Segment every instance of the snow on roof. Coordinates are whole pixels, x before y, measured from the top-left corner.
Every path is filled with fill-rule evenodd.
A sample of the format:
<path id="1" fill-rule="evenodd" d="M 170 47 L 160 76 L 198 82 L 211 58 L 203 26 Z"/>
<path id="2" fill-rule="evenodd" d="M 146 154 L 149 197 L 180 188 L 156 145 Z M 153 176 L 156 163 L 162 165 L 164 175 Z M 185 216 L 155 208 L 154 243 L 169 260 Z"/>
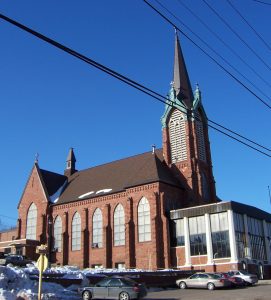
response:
<path id="1" fill-rule="evenodd" d="M 63 184 L 55 193 L 56 194 L 51 195 L 50 198 L 50 202 L 52 203 L 56 203 L 58 200 L 61 194 L 67 183 L 67 179 Z"/>

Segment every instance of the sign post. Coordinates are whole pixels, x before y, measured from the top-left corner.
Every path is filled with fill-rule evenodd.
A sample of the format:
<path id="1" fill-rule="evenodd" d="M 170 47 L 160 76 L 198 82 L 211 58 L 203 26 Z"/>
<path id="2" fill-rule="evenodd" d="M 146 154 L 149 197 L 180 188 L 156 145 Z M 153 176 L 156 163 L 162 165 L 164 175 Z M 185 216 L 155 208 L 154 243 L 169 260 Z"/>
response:
<path id="1" fill-rule="evenodd" d="M 39 272 L 39 279 L 38 296 L 38 300 L 41 300 L 42 281 L 42 273 L 47 269 L 48 265 L 48 260 L 46 256 L 47 250 L 47 246 L 43 244 L 42 245 L 37 247 L 36 249 L 36 253 L 40 254 L 40 255 L 37 261 L 37 265 Z"/>

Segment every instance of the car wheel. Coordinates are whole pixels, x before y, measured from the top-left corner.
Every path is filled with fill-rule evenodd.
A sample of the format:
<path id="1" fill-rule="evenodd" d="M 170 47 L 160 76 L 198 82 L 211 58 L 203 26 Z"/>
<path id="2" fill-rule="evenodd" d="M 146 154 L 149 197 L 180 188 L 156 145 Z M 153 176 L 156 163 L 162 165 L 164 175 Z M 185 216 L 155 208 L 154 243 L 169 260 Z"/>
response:
<path id="1" fill-rule="evenodd" d="M 210 290 L 214 290 L 215 289 L 215 285 L 212 283 L 208 283 L 207 285 L 207 289 Z"/>
<path id="2" fill-rule="evenodd" d="M 179 284 L 179 288 L 182 289 L 186 289 L 186 287 L 187 287 L 185 282 L 181 281 Z"/>
<path id="3" fill-rule="evenodd" d="M 128 293 L 126 292 L 121 292 L 119 296 L 119 300 L 129 300 L 130 298 Z"/>
<path id="4" fill-rule="evenodd" d="M 90 291 L 84 291 L 82 295 L 82 299 L 84 300 L 88 300 L 92 299 L 92 295 Z"/>

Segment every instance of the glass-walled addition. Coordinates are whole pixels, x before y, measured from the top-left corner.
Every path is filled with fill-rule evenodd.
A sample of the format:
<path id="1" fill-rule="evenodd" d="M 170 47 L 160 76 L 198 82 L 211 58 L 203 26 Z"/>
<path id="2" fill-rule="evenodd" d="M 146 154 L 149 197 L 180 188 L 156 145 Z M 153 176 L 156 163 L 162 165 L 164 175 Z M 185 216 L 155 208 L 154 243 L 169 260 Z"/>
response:
<path id="1" fill-rule="evenodd" d="M 231 255 L 229 237 L 228 215 L 226 211 L 221 213 L 213 214 L 210 215 L 211 232 L 212 242 L 213 254 L 214 258 L 221 258 L 230 257 Z"/>
<path id="2" fill-rule="evenodd" d="M 244 222 L 244 218 L 242 214 L 236 213 L 235 212 L 233 213 L 234 221 L 235 236 L 236 242 L 237 252 L 237 256 L 240 258 L 244 258 L 248 255 L 247 250 L 247 245 L 245 231 Z"/>
<path id="3" fill-rule="evenodd" d="M 185 245 L 184 236 L 184 219 L 176 219 L 178 220 L 173 220 L 171 224 L 171 232 L 172 236 L 171 239 L 171 243 L 173 247 L 179 246 L 183 246 Z"/>
<path id="4" fill-rule="evenodd" d="M 252 259 L 256 259 L 265 260 L 267 259 L 266 255 L 265 242 L 263 227 L 263 223 L 262 220 L 260 220 L 250 217 L 248 217 L 248 231 L 250 239 L 252 258 Z"/>
<path id="5" fill-rule="evenodd" d="M 195 217 L 190 217 L 189 220 L 189 226 L 190 242 L 190 246 L 191 256 L 202 255 L 208 254 L 207 253 L 206 238 L 206 234 L 205 217 L 203 216 L 199 216 Z"/>

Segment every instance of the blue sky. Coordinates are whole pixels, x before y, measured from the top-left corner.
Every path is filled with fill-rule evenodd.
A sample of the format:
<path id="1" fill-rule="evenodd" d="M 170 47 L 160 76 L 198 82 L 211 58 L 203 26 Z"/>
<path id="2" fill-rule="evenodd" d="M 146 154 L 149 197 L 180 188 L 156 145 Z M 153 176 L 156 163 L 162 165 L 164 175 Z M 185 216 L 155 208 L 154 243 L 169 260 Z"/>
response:
<path id="1" fill-rule="evenodd" d="M 1 39 L 0 56 L 1 107 L 0 114 L 0 129 L 1 143 L 0 152 L 2 172 L 0 190 L 1 207 L 0 218 L 2 224 L 11 225 L 16 223 L 18 204 L 35 159 L 35 154 L 39 152 L 39 164 L 41 168 L 62 174 L 69 147 L 74 147 L 79 170 L 151 150 L 152 143 L 161 148 L 161 127 L 160 118 L 165 108 L 162 104 L 92 67 L 5 22 L 0 19 L 0 35 Z M 164 95 L 168 92 L 172 78 L 174 46 L 174 29 L 142 1 L 109 0 L 89 1 L 13 1 L 3 0 L 0 4 L 1 13 L 143 84 Z M 181 42 L 192 86 L 199 82 L 205 108 L 209 118 L 246 136 L 270 148 L 270 110 L 238 84 L 184 37 L 180 35 Z M 215 179 L 218 196 L 224 200 L 233 200 L 252 205 L 271 212 L 267 186 L 271 184 L 270 178 L 271 158 L 262 155 L 210 129 L 209 130 Z M 229 61 L 265 94 L 271 96 L 270 70 L 226 28 L 201 0 L 184 1 L 187 5 L 201 18 L 255 70 L 267 83 L 262 80 L 217 40 L 176 0 L 159 0 L 180 19 L 169 16 L 177 26 L 188 32 L 178 21 L 181 20 Z M 270 51 L 238 16 L 225 0 L 207 0 L 249 44 L 267 64 L 271 65 Z M 268 43 L 271 44 L 270 27 L 271 5 L 265 5 L 252 0 L 232 0 L 233 3 Z M 271 101 L 254 89 L 270 106 Z M 159 4 L 153 0 L 152 4 L 159 8 Z"/>

